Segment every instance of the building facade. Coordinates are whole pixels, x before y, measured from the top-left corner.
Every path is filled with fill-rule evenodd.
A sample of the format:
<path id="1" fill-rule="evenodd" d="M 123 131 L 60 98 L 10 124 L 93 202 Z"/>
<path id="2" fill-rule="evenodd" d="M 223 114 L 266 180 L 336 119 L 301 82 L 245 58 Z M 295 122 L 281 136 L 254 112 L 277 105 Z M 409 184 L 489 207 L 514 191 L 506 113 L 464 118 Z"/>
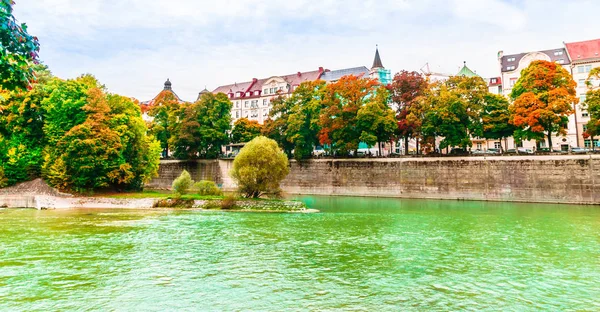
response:
<path id="1" fill-rule="evenodd" d="M 574 118 L 578 134 L 578 146 L 592 148 L 592 143 L 589 138 L 585 138 L 584 134 L 586 130 L 586 125 L 590 119 L 587 111 L 583 109 L 582 105 L 585 101 L 587 92 L 589 88 L 586 83 L 590 72 L 593 68 L 600 67 L 600 38 L 593 40 L 579 42 L 564 43 L 566 51 L 570 60 L 569 70 L 572 75 L 574 80 L 577 84 L 577 94 L 579 98 L 579 103 L 576 107 L 576 112 Z M 598 87 L 600 82 L 593 79 L 590 80 L 591 87 Z M 594 140 L 594 145 L 599 148 L 600 144 L 598 140 Z"/>

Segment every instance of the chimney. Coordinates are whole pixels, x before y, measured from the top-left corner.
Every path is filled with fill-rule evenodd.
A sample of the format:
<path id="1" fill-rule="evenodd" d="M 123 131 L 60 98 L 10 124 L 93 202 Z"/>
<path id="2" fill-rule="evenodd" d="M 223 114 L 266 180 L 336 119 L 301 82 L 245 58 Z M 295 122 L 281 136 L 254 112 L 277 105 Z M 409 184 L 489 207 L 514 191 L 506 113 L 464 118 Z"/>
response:
<path id="1" fill-rule="evenodd" d="M 319 67 L 319 73 L 323 73 L 324 71 L 323 67 Z"/>
<path id="2" fill-rule="evenodd" d="M 297 72 L 297 76 L 300 77 L 302 76 L 301 72 Z"/>
<path id="3" fill-rule="evenodd" d="M 255 83 L 259 80 L 256 78 L 254 78 L 252 79 L 253 83 Z"/>

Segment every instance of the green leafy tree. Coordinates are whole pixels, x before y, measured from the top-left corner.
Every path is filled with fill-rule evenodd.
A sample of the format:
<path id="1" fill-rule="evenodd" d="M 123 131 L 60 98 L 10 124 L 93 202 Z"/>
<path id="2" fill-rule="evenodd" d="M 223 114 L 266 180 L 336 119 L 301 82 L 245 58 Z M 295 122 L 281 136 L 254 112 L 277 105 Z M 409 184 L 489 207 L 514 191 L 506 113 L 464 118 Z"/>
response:
<path id="1" fill-rule="evenodd" d="M 191 176 L 187 170 L 183 170 L 179 177 L 174 180 L 172 184 L 172 188 L 175 193 L 179 195 L 183 195 L 184 194 L 191 188 L 194 183 L 194 182 L 191 177 Z"/>
<path id="2" fill-rule="evenodd" d="M 287 141 L 292 144 L 294 152 L 294 156 L 297 160 L 310 158 L 315 147 L 319 144 L 318 135 L 321 129 L 319 122 L 320 114 L 323 107 L 323 99 L 326 85 L 324 81 L 315 81 L 313 82 L 305 82 L 298 86 L 290 98 L 286 100 L 286 104 L 289 108 L 289 113 L 286 121 L 287 127 L 285 134 Z"/>
<path id="3" fill-rule="evenodd" d="M 359 109 L 357 116 L 357 122 L 362 131 L 360 138 L 362 142 L 372 145 L 377 144 L 379 149 L 379 155 L 382 156 L 381 142 L 385 142 L 390 141 L 397 128 L 397 122 L 394 111 L 388 106 L 389 98 L 389 93 L 384 87 L 380 87 L 373 96 L 363 107 Z"/>
<path id="4" fill-rule="evenodd" d="M 246 118 L 239 118 L 234 124 L 233 129 L 231 133 L 231 139 L 232 143 L 245 143 L 250 141 L 256 137 L 260 136 L 262 132 L 262 126 L 258 122 L 254 120 L 250 120 Z"/>
<path id="5" fill-rule="evenodd" d="M 260 136 L 255 138 L 244 146 L 234 160 L 231 175 L 236 182 L 240 193 L 249 198 L 258 198 L 265 194 L 280 194 L 280 182 L 286 177 L 289 172 L 288 163 L 288 158 L 275 141 L 265 137 Z"/>
<path id="6" fill-rule="evenodd" d="M 174 149 L 174 156 L 179 159 L 191 159 L 196 157 L 205 158 L 217 158 L 221 153 L 221 147 L 228 143 L 228 132 L 231 128 L 231 119 L 230 115 L 231 107 L 231 103 L 225 94 L 221 93 L 215 95 L 208 93 L 202 95 L 199 101 L 195 103 L 182 108 L 183 113 L 180 121 L 174 128 L 173 136 L 170 138 L 171 145 Z"/>
<path id="7" fill-rule="evenodd" d="M 586 125 L 586 130 L 583 134 L 585 138 L 590 138 L 592 143 L 593 148 L 595 149 L 594 138 L 600 134 L 600 88 L 592 86 L 591 80 L 600 80 L 600 68 L 594 68 L 589 74 L 588 78 L 586 82 L 589 90 L 586 94 L 586 97 L 584 103 L 582 103 L 582 109 L 587 110 L 590 117 L 590 119 Z"/>
<path id="8" fill-rule="evenodd" d="M 516 137 L 527 139 L 534 139 L 538 141 L 546 135 L 549 147 L 552 148 L 552 133 L 566 134 L 564 126 L 568 123 L 568 116 L 574 112 L 573 105 L 578 102 L 575 88 L 576 84 L 567 70 L 560 65 L 553 62 L 543 61 L 533 61 L 528 67 L 523 70 L 510 95 L 514 102 L 510 105 L 511 117 L 511 123 L 517 127 Z"/>
<path id="9" fill-rule="evenodd" d="M 515 130 L 514 125 L 510 124 L 510 119 L 509 102 L 505 97 L 491 93 L 484 96 L 484 104 L 481 117 L 483 128 L 483 137 L 487 139 L 497 139 L 501 141 L 504 139 L 513 135 Z"/>
<path id="10" fill-rule="evenodd" d="M 148 110 L 148 116 L 152 117 L 152 121 L 148 125 L 149 134 L 155 137 L 159 142 L 163 151 L 162 154 L 165 158 L 169 155 L 170 151 L 169 141 L 176 126 L 183 110 L 179 101 L 175 95 L 169 90 L 164 90 L 152 101 L 151 106 Z"/>
<path id="11" fill-rule="evenodd" d="M 264 123 L 262 129 L 262 135 L 274 140 L 275 140 L 284 151 L 288 157 L 292 157 L 292 150 L 294 149 L 294 145 L 289 141 L 287 136 L 289 124 L 288 123 L 291 107 L 291 102 L 287 101 L 283 96 L 278 96 L 271 101 L 272 107 L 269 114 L 269 118 Z"/>
<path id="12" fill-rule="evenodd" d="M 30 82 L 35 81 L 34 65 L 38 62 L 39 43 L 37 38 L 28 33 L 26 23 L 19 24 L 13 15 L 13 0 L 0 0 L 0 88 L 10 91 L 30 87 Z"/>

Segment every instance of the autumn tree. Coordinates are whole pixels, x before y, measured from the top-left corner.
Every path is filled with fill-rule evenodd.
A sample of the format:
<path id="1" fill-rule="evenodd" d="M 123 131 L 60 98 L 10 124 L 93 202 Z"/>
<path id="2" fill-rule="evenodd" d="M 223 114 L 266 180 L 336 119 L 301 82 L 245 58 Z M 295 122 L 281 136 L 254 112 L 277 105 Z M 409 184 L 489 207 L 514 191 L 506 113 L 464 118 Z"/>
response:
<path id="1" fill-rule="evenodd" d="M 38 62 L 39 43 L 37 38 L 28 33 L 26 23 L 19 24 L 13 14 L 13 0 L 0 0 L 0 88 L 11 91 L 18 89 L 23 89 L 31 86 L 31 82 L 35 80 L 35 69 L 33 65 Z"/>
<path id="2" fill-rule="evenodd" d="M 217 158 L 221 153 L 221 147 L 228 143 L 228 132 L 231 128 L 230 124 L 231 120 L 230 114 L 231 108 L 231 103 L 225 94 L 221 93 L 215 95 L 211 93 L 206 93 L 195 103 L 182 107 L 180 111 L 181 112 L 180 121 L 176 124 L 170 143 L 174 150 L 174 156 L 179 159 L 206 158 Z"/>
<path id="3" fill-rule="evenodd" d="M 423 96 L 428 87 L 427 81 L 420 73 L 414 72 L 410 72 L 403 70 L 395 75 L 391 83 L 387 87 L 390 92 L 391 101 L 396 106 L 397 114 L 397 123 L 399 135 L 404 138 L 405 154 L 408 154 L 408 143 L 409 139 L 418 136 L 420 129 L 421 121 L 418 117 L 419 108 L 414 106 L 418 105 L 417 99 Z"/>
<path id="4" fill-rule="evenodd" d="M 163 151 L 162 154 L 164 157 L 168 157 L 170 153 L 169 141 L 178 122 L 181 113 L 186 110 L 182 106 L 179 100 L 174 93 L 168 90 L 164 90 L 151 101 L 148 111 L 148 115 L 153 119 L 148 125 L 149 134 L 153 135 L 160 143 Z"/>
<path id="5" fill-rule="evenodd" d="M 362 79 L 352 75 L 342 77 L 337 81 L 327 86 L 323 102 L 323 108 L 319 122 L 321 129 L 319 132 L 319 143 L 330 145 L 332 150 L 340 155 L 346 155 L 351 151 L 356 151 L 361 140 L 362 130 L 358 123 L 358 112 L 369 100 L 374 94 L 379 84 L 375 79 Z"/>
<path id="6" fill-rule="evenodd" d="M 361 130 L 360 140 L 372 146 L 377 144 L 379 151 L 379 156 L 382 156 L 381 142 L 388 142 L 397 129 L 397 122 L 394 111 L 389 107 L 389 93 L 385 87 L 382 86 L 377 89 L 373 95 L 364 106 L 360 108 L 357 114 L 357 123 Z"/>
<path id="7" fill-rule="evenodd" d="M 514 134 L 515 128 L 510 122 L 509 101 L 503 96 L 490 93 L 484 96 L 484 103 L 481 115 L 481 119 L 483 127 L 482 132 L 482 136 L 487 139 L 497 139 L 501 141 L 506 138 L 511 136 Z"/>
<path id="8" fill-rule="evenodd" d="M 566 134 L 565 127 L 568 121 L 568 116 L 574 112 L 573 107 L 578 101 L 575 88 L 576 84 L 567 70 L 557 63 L 538 60 L 531 63 L 527 68 L 523 70 L 510 95 L 513 101 L 510 107 L 511 116 L 511 123 L 518 128 L 517 135 L 527 139 L 541 140 L 546 135 L 549 148 L 552 148 L 552 134 Z"/>
<path id="9" fill-rule="evenodd" d="M 239 118 L 234 124 L 231 134 L 231 143 L 245 143 L 250 141 L 256 137 L 261 135 L 262 130 L 262 126 L 255 120 L 250 120 L 246 118 Z"/>

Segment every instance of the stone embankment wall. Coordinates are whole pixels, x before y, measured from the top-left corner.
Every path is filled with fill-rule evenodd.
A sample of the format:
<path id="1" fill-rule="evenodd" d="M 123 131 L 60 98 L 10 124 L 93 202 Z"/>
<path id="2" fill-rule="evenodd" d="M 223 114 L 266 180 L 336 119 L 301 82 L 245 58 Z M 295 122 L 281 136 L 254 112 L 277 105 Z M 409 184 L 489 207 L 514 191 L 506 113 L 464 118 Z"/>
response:
<path id="1" fill-rule="evenodd" d="M 314 160 L 303 162 L 292 161 L 290 173 L 281 186 L 285 193 L 292 194 L 334 195 L 347 196 L 370 196 L 416 198 L 449 199 L 536 202 L 591 204 L 600 204 L 600 155 L 569 155 L 567 156 L 522 156 L 415 158 Z M 160 176 L 149 184 L 149 188 L 169 188 L 173 179 L 177 177 L 183 169 L 187 169 L 195 180 L 210 179 L 221 185 L 226 190 L 235 190 L 235 185 L 229 176 L 232 160 L 220 160 L 204 161 L 168 161 L 161 163 Z"/>

